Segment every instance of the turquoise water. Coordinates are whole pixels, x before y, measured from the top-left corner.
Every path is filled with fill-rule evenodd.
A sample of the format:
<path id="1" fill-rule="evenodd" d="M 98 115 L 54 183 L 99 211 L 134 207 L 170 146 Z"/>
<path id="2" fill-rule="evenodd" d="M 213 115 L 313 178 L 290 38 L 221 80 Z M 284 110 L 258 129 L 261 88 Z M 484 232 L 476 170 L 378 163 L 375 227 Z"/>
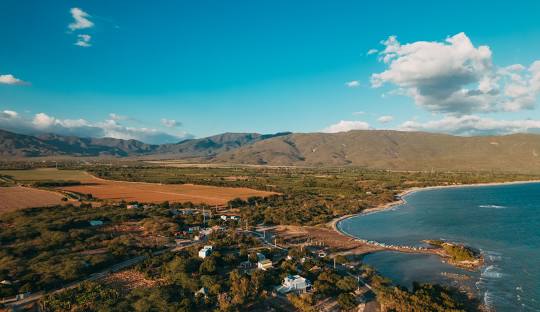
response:
<path id="1" fill-rule="evenodd" d="M 406 203 L 389 210 L 351 218 L 341 221 L 338 226 L 341 230 L 356 237 L 387 243 L 409 245 L 422 245 L 421 239 L 443 239 L 456 242 L 461 242 L 481 250 L 486 260 L 485 266 L 477 274 L 449 268 L 446 264 L 437 265 L 434 257 L 426 255 L 412 255 L 388 252 L 366 256 L 365 261 L 400 284 L 407 286 L 414 280 L 425 282 L 453 282 L 442 276 L 443 272 L 467 274 L 473 282 L 474 287 L 485 303 L 499 311 L 540 311 L 540 183 L 522 184 L 436 189 L 430 189 L 412 193 L 405 197 Z"/>

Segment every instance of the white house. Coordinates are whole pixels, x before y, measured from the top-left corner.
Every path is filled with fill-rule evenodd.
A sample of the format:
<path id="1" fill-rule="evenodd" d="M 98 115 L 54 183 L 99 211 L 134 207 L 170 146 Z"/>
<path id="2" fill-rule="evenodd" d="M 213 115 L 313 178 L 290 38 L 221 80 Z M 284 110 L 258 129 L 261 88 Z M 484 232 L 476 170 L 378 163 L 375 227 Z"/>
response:
<path id="1" fill-rule="evenodd" d="M 225 215 L 223 215 L 219 217 L 221 218 L 221 219 L 225 221 L 227 220 L 227 216 Z"/>
<path id="2" fill-rule="evenodd" d="M 137 204 L 130 204 L 125 207 L 128 209 L 138 209 L 139 207 L 139 205 Z"/>
<path id="3" fill-rule="evenodd" d="M 213 247 L 209 245 L 205 246 L 201 249 L 198 254 L 200 258 L 204 259 L 205 258 L 209 256 L 212 252 Z"/>
<path id="4" fill-rule="evenodd" d="M 278 292 L 284 294 L 291 292 L 299 293 L 303 293 L 307 292 L 311 290 L 311 285 L 310 281 L 299 275 L 293 275 L 295 276 L 288 275 L 290 276 L 285 277 L 283 283 L 277 289 Z"/>
<path id="5" fill-rule="evenodd" d="M 259 261 L 258 260 L 257 267 L 260 269 L 265 271 L 271 268 L 272 268 L 272 261 L 268 259 L 264 259 Z"/>

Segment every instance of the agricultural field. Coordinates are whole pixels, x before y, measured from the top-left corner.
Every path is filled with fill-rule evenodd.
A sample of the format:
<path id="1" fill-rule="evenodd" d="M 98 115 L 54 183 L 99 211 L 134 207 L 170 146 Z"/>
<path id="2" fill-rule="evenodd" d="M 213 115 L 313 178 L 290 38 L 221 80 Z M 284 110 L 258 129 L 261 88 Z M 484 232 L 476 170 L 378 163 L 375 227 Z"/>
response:
<path id="1" fill-rule="evenodd" d="M 263 197 L 271 195 L 275 193 L 245 188 L 222 187 L 202 185 L 186 184 L 162 184 L 138 182 L 110 181 L 108 180 L 96 179 L 94 183 L 84 185 L 68 186 L 60 188 L 63 190 L 84 194 L 91 194 L 95 198 L 106 200 L 120 201 L 121 200 L 130 201 L 160 203 L 165 201 L 174 202 L 191 202 L 197 204 L 205 203 L 211 205 L 225 205 L 231 200 L 237 198 L 245 199 L 255 196 Z"/>
<path id="2" fill-rule="evenodd" d="M 38 168 L 40 169 L 24 170 L 0 170 L 0 175 L 12 177 L 15 180 L 22 183 L 29 183 L 41 181 L 78 181 L 82 182 L 91 181 L 95 178 L 83 170 L 58 170 L 54 168 Z"/>
<path id="3" fill-rule="evenodd" d="M 276 193 L 241 187 L 226 187 L 190 184 L 169 184 L 115 181 L 98 178 L 82 170 L 59 170 L 51 168 L 43 169 L 21 170 L 0 170 L 0 175 L 9 176 L 18 182 L 26 184 L 32 184 L 38 186 L 50 186 L 54 189 L 84 194 L 91 194 L 94 199 L 116 201 L 130 201 L 160 203 L 165 201 L 174 202 L 191 202 L 196 204 L 223 205 L 236 198 L 246 199 L 254 196 L 265 197 Z M 76 184 L 72 182 L 81 182 Z"/>
<path id="4" fill-rule="evenodd" d="M 41 207 L 58 205 L 62 203 L 62 198 L 65 198 L 62 194 L 51 191 L 19 186 L 15 186 L 11 187 L 0 187 L 0 213 L 12 211 L 27 208 L 40 206 Z"/>

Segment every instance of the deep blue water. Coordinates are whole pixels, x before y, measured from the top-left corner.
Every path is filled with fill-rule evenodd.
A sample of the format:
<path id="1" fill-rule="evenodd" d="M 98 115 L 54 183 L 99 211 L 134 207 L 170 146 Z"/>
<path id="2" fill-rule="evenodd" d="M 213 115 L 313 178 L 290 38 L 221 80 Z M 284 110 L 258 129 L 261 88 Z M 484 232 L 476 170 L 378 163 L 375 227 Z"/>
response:
<path id="1" fill-rule="evenodd" d="M 413 281 L 452 283 L 449 279 L 442 276 L 441 272 L 460 273 L 470 275 L 473 286 L 486 303 L 498 311 L 540 311 L 540 183 L 436 189 L 431 189 L 415 192 L 405 197 L 406 203 L 390 210 L 349 218 L 339 223 L 340 230 L 357 237 L 386 243 L 410 245 L 422 245 L 421 239 L 443 239 L 456 242 L 461 242 L 481 250 L 485 257 L 486 263 L 479 273 L 470 273 L 452 268 L 442 263 L 432 256 L 405 254 L 390 252 L 375 253 L 366 257 L 365 262 L 372 265 L 383 274 L 406 286 Z"/>

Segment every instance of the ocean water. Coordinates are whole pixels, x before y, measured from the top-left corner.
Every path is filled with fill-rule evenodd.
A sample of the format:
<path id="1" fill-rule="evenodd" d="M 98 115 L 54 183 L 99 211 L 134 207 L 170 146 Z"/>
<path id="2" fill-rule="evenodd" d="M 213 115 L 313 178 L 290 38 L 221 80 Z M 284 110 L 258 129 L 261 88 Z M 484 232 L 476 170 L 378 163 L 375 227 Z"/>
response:
<path id="1" fill-rule="evenodd" d="M 366 256 L 364 261 L 373 266 L 384 275 L 405 286 L 409 286 L 413 281 L 455 284 L 456 281 L 442 274 L 447 273 L 465 275 L 469 278 L 468 282 L 486 304 L 498 311 L 540 311 L 540 183 L 527 183 L 490 186 L 480 186 L 423 190 L 405 196 L 406 203 L 385 211 L 354 217 L 342 221 L 337 225 L 342 231 L 357 237 L 386 243 L 422 246 L 422 239 L 441 239 L 463 243 L 483 251 L 486 262 L 479 272 L 473 273 L 453 268 L 430 255 L 405 254 L 385 251 Z"/>

